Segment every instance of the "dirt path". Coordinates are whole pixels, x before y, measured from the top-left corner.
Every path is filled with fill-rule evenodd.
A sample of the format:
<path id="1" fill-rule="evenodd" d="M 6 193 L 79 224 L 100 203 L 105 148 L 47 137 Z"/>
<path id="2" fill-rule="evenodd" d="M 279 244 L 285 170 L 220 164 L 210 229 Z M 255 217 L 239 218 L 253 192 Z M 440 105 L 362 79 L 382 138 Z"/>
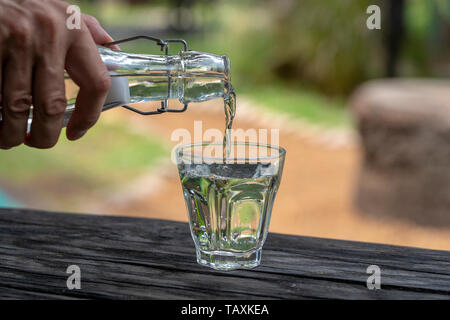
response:
<path id="1" fill-rule="evenodd" d="M 359 160 L 359 150 L 356 143 L 346 143 L 348 135 L 335 132 L 318 134 L 312 129 L 303 130 L 301 126 L 294 126 L 281 117 L 266 116 L 252 107 L 244 108 L 244 103 L 238 101 L 237 116 L 233 127 L 246 129 L 253 128 L 280 128 L 280 144 L 288 150 L 283 177 L 273 210 L 270 231 L 284 233 L 412 246 L 450 250 L 450 230 L 426 228 L 396 221 L 378 220 L 358 214 L 352 207 L 351 198 Z M 159 218 L 186 221 L 187 216 L 176 167 L 168 161 L 150 175 L 128 186 L 110 201 L 108 205 L 95 211 L 110 214 Z M 218 101 L 200 105 L 193 105 L 185 114 L 168 114 L 150 117 L 137 116 L 127 111 L 118 110 L 110 113 L 105 113 L 105 117 L 119 117 L 128 121 L 137 130 L 159 136 L 172 146 L 177 143 L 169 141 L 171 134 L 175 128 L 185 128 L 192 132 L 194 120 L 203 120 L 203 129 L 216 128 L 222 131 L 224 127 L 223 105 Z"/>

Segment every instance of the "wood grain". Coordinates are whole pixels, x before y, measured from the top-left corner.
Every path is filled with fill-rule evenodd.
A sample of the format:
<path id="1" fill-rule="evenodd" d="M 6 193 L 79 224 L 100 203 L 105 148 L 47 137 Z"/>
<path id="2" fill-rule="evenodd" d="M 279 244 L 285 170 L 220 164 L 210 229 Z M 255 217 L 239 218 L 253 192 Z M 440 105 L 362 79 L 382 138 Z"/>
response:
<path id="1" fill-rule="evenodd" d="M 276 234 L 270 234 L 263 249 L 262 265 L 256 269 L 222 272 L 200 266 L 196 263 L 194 247 L 187 223 L 151 219 L 58 213 L 13 209 L 0 209 L 0 297 L 10 299 L 266 299 L 450 299 L 450 252 L 356 242 Z M 67 277 L 66 270 L 69 265 L 78 265 L 81 269 L 81 290 L 68 290 L 66 286 Z M 367 290 L 367 266 L 374 264 L 381 268 L 381 290 Z"/>

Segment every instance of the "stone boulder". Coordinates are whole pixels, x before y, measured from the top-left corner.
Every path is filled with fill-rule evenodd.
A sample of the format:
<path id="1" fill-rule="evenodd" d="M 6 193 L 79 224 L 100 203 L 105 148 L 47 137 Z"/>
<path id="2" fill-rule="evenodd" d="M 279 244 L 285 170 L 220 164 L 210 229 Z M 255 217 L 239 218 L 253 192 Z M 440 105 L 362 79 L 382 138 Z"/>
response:
<path id="1" fill-rule="evenodd" d="M 355 204 L 360 212 L 379 217 L 391 217 L 409 220 L 421 225 L 450 227 L 450 81 L 425 79 L 391 79 L 368 82 L 357 89 L 350 99 L 351 109 L 360 133 L 363 151 L 362 162 L 355 195 Z"/>

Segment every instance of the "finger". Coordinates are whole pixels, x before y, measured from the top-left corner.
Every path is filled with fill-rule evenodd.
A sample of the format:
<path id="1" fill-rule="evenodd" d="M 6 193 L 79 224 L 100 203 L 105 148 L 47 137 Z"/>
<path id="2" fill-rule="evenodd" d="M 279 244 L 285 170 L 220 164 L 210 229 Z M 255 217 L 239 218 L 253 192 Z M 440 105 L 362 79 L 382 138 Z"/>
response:
<path id="1" fill-rule="evenodd" d="M 0 130 L 0 148 L 7 149 L 20 145 L 25 141 L 30 108 L 32 100 L 31 101 L 32 63 L 32 59 L 25 51 L 18 49 L 15 53 L 9 56 L 4 66 L 2 96 L 3 94 L 2 113 L 2 124 Z"/>
<path id="2" fill-rule="evenodd" d="M 29 136 L 26 140 L 26 145 L 37 148 L 43 149 L 53 147 L 58 141 L 63 124 L 66 105 L 64 75 L 64 57 L 53 48 L 47 51 L 45 56 L 39 57 L 36 60 L 33 83 L 33 119 Z"/>
<path id="3" fill-rule="evenodd" d="M 83 20 L 88 28 L 93 39 L 96 44 L 103 45 L 114 41 L 112 37 L 104 30 L 98 21 L 98 20 L 93 17 L 89 15 L 83 14 Z M 116 50 L 120 50 L 119 46 L 118 45 L 114 45 L 109 48 L 111 48 Z"/>
<path id="4" fill-rule="evenodd" d="M 73 113 L 69 121 L 66 132 L 67 136 L 69 140 L 76 140 L 82 137 L 98 120 L 110 86 L 110 77 L 108 71 L 100 57 L 96 46 L 89 33 L 84 32 L 77 41 L 72 44 L 67 54 L 66 61 L 66 70 L 74 81 L 80 88 Z"/>

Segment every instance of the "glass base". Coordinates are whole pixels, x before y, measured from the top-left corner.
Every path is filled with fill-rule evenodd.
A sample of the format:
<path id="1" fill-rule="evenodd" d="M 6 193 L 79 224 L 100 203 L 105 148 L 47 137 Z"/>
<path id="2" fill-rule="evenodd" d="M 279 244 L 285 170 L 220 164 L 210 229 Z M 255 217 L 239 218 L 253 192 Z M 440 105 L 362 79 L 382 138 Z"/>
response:
<path id="1" fill-rule="evenodd" d="M 261 249 L 253 251 L 242 253 L 235 253 L 216 251 L 203 251 L 197 249 L 197 262 L 202 265 L 203 265 L 219 270 L 224 270 L 226 271 L 238 269 L 249 269 L 254 268 L 260 265 L 261 257 Z"/>

